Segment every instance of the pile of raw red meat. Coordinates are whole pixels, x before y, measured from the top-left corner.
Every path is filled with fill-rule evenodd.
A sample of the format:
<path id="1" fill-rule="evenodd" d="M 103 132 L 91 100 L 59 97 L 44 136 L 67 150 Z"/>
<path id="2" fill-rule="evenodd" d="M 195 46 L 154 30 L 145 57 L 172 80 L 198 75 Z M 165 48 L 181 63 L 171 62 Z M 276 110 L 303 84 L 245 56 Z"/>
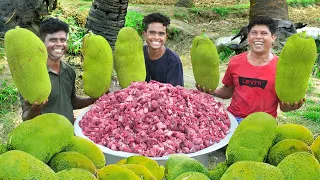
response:
<path id="1" fill-rule="evenodd" d="M 159 157 L 175 153 L 189 153 L 196 152 L 218 142 L 225 137 L 229 130 L 231 123 L 226 111 L 223 107 L 222 103 L 216 101 L 211 95 L 195 90 L 188 90 L 180 86 L 174 87 L 169 84 L 164 84 L 153 81 L 148 83 L 144 82 L 132 83 L 128 88 L 107 94 L 98 99 L 92 107 L 83 117 L 79 124 L 84 134 L 97 144 L 103 145 L 113 150 L 135 153 L 151 157 Z"/>

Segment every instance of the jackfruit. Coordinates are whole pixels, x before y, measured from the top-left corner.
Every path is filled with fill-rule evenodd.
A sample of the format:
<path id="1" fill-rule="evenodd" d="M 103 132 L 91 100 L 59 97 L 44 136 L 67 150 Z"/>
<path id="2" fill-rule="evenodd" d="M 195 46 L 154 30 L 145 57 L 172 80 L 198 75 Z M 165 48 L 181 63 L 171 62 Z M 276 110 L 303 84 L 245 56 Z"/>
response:
<path id="1" fill-rule="evenodd" d="M 6 152 L 7 152 L 7 145 L 5 144 L 0 143 L 0 155 Z"/>
<path id="2" fill-rule="evenodd" d="M 67 169 L 57 172 L 56 174 L 59 179 L 60 180 L 96 180 L 96 178 L 93 174 L 86 170 L 77 168 L 70 168 L 72 169 Z"/>
<path id="3" fill-rule="evenodd" d="M 71 139 L 71 143 L 63 150 L 66 151 L 73 151 L 78 152 L 84 155 L 92 161 L 96 167 L 97 168 L 101 168 L 105 166 L 106 162 L 105 156 L 104 155 L 102 151 L 96 144 L 91 141 L 81 137 L 73 136 Z"/>
<path id="4" fill-rule="evenodd" d="M 74 134 L 73 126 L 67 118 L 61 115 L 53 113 L 45 113 L 47 114 L 42 114 L 30 120 L 23 122 L 12 131 L 9 133 L 8 144 L 8 149 L 13 150 L 20 150 L 28 153 L 34 156 L 45 163 L 47 163 L 55 154 L 60 152 L 71 142 L 71 138 Z"/>
<path id="5" fill-rule="evenodd" d="M 84 92 L 89 96 L 93 98 L 98 98 L 102 95 L 107 92 L 110 86 L 113 67 L 113 57 L 112 50 L 107 40 L 103 37 L 99 35 L 96 35 L 91 32 L 83 37 L 82 53 L 84 56 L 83 68 L 83 72 Z M 99 81 L 97 84 L 97 79 Z"/>
<path id="6" fill-rule="evenodd" d="M 313 152 L 315 157 L 316 157 L 319 162 L 320 162 L 320 136 L 318 136 L 314 141 L 310 147 L 312 151 Z"/>
<path id="7" fill-rule="evenodd" d="M 47 59 L 48 57 L 47 50 L 43 42 L 32 32 L 24 28 L 17 27 L 6 32 L 5 37 L 5 44 L 4 46 L 7 58 L 8 63 L 11 73 L 14 82 L 24 99 L 27 99 L 29 103 L 33 104 L 35 102 L 41 103 L 48 99 L 49 95 L 51 91 L 51 84 L 46 64 L 47 64 Z"/>
<path id="8" fill-rule="evenodd" d="M 266 163 L 250 161 L 240 161 L 231 165 L 224 174 L 221 179 L 222 180 L 285 180 L 284 176 L 280 169 L 276 167 Z"/>
<path id="9" fill-rule="evenodd" d="M 18 150 L 12 150 L 0 155 L 0 179 L 3 180 L 19 180 L 23 179 L 42 180 L 44 179 L 49 180 L 58 180 L 58 178 L 52 169 L 51 169 L 44 163 L 33 156 L 25 152 Z"/>
<path id="10" fill-rule="evenodd" d="M 164 176 L 164 172 L 165 170 L 163 166 L 159 166 L 157 162 L 154 160 L 150 158 L 143 156 L 135 155 L 137 156 L 131 156 L 127 158 L 126 164 L 137 164 L 145 166 L 153 175 L 157 180 L 162 180 Z"/>
<path id="11" fill-rule="evenodd" d="M 298 102 L 304 98 L 307 90 L 309 77 L 310 77 L 317 55 L 317 49 L 315 41 L 312 37 L 307 35 L 306 32 L 292 34 L 287 40 L 280 54 L 276 69 L 275 89 L 277 95 L 282 102 L 289 102 L 292 106 L 296 102 Z"/>
<path id="12" fill-rule="evenodd" d="M 209 176 L 209 173 L 206 167 L 201 163 L 199 161 L 182 154 L 173 154 L 172 156 L 171 154 L 166 162 L 165 169 L 165 178 L 168 180 L 173 180 L 179 176 L 181 174 L 187 172 L 198 172 L 204 174 L 204 175 Z"/>
<path id="13" fill-rule="evenodd" d="M 209 171 L 209 176 L 211 180 L 220 180 L 223 175 L 228 168 L 229 167 L 225 161 L 221 162 L 214 168 L 215 169 Z"/>
<path id="14" fill-rule="evenodd" d="M 102 168 L 97 171 L 97 176 L 99 180 L 140 180 L 140 178 L 132 171 L 126 168 L 116 165 L 108 165 Z"/>
<path id="15" fill-rule="evenodd" d="M 320 179 L 320 165 L 316 158 L 311 154 L 306 152 L 298 152 L 291 154 L 286 157 L 279 163 L 277 167 L 281 170 L 284 175 L 286 180 L 316 180 Z"/>
<path id="16" fill-rule="evenodd" d="M 285 139 L 295 139 L 300 140 L 304 142 L 309 145 L 311 145 L 313 141 L 313 135 L 311 131 L 307 128 L 299 124 L 295 124 L 290 123 L 286 124 L 282 124 L 277 126 L 276 131 L 276 138 L 274 144 Z"/>
<path id="17" fill-rule="evenodd" d="M 173 180 L 210 180 L 210 178 L 204 174 L 197 172 L 186 172 L 181 174 L 176 178 Z"/>
<path id="18" fill-rule="evenodd" d="M 119 166 L 124 167 L 132 171 L 139 177 L 144 180 L 157 180 L 153 175 L 145 166 L 137 164 L 124 164 Z"/>
<path id="19" fill-rule="evenodd" d="M 125 158 L 121 160 L 116 163 L 118 165 L 126 164 L 127 158 Z"/>
<path id="20" fill-rule="evenodd" d="M 304 151 L 305 152 L 309 152 L 311 151 L 308 145 L 302 141 L 294 139 L 286 139 L 279 142 L 270 148 L 268 156 L 268 163 L 272 165 L 276 166 L 287 156 L 293 153 L 298 152 Z"/>
<path id="21" fill-rule="evenodd" d="M 219 70 L 219 61 L 220 63 L 219 57 L 216 46 L 214 44 L 209 38 L 203 35 L 201 36 L 197 36 L 193 39 L 192 44 L 191 50 L 190 51 L 192 67 L 195 80 L 197 85 L 201 85 L 199 86 L 204 87 L 207 89 L 215 90 L 219 84 L 220 73 Z"/>
<path id="22" fill-rule="evenodd" d="M 226 152 L 226 161 L 228 165 L 232 164 L 239 161 L 252 161 L 263 162 L 267 159 L 268 152 L 271 147 L 276 136 L 276 131 L 277 123 L 273 116 L 267 113 L 263 112 L 257 112 L 251 114 L 244 119 L 239 125 L 230 139 Z"/>
<path id="23" fill-rule="evenodd" d="M 143 42 L 136 30 L 130 27 L 124 27 L 119 31 L 115 45 L 114 58 L 114 65 L 117 75 L 118 80 L 121 88 L 125 88 L 133 82 L 141 82 L 145 81 L 146 77 L 146 70 L 143 51 Z"/>

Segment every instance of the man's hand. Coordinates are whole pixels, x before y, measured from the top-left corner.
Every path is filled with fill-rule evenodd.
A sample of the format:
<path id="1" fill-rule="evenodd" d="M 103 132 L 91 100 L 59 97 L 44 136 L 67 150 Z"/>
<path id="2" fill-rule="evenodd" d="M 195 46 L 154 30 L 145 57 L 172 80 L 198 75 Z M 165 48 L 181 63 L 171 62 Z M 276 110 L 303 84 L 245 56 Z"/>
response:
<path id="1" fill-rule="evenodd" d="M 305 101 L 305 98 L 304 98 L 298 102 L 294 102 L 294 104 L 292 105 L 288 102 L 280 102 L 280 109 L 284 112 L 286 112 L 298 109 L 302 106 Z"/>
<path id="2" fill-rule="evenodd" d="M 32 104 L 29 103 L 28 100 L 25 100 L 25 104 L 28 108 L 30 112 L 31 109 L 31 111 L 36 112 L 40 112 L 41 110 L 48 101 L 48 99 L 45 100 L 45 101 L 40 104 L 37 102 L 35 102 Z"/>
<path id="3" fill-rule="evenodd" d="M 214 91 L 215 90 L 207 89 L 204 87 L 199 86 L 201 85 L 196 84 L 196 87 L 199 91 L 210 94 L 211 95 L 213 95 Z"/>

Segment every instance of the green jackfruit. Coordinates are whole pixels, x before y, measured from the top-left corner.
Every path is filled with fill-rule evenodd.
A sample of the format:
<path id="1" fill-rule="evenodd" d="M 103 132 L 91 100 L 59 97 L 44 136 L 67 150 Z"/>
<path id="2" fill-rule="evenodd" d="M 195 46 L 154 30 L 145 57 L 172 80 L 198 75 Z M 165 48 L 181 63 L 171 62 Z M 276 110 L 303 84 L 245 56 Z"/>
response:
<path id="1" fill-rule="evenodd" d="M 312 151 L 313 152 L 315 157 L 316 157 L 319 162 L 320 162 L 320 136 L 318 136 L 314 141 L 310 147 Z"/>
<path id="2" fill-rule="evenodd" d="M 114 64 L 118 79 L 121 88 L 125 88 L 133 82 L 141 82 L 145 81 L 146 77 L 146 70 L 143 51 L 143 42 L 136 30 L 130 27 L 124 27 L 119 31 L 115 45 L 114 58 Z"/>
<path id="3" fill-rule="evenodd" d="M 0 155 L 6 152 L 7 152 L 7 145 L 5 144 L 0 143 Z"/>
<path id="4" fill-rule="evenodd" d="M 139 177 L 144 180 L 157 180 L 153 175 L 145 166 L 137 164 L 124 164 L 119 166 L 124 167 L 132 171 Z"/>
<path id="5" fill-rule="evenodd" d="M 59 179 L 60 180 L 96 180 L 96 178 L 93 174 L 86 170 L 77 168 L 70 168 L 72 169 L 67 169 L 57 172 L 56 174 Z"/>
<path id="6" fill-rule="evenodd" d="M 41 103 L 48 99 L 49 95 L 51 91 L 51 84 L 49 76 L 46 65 L 48 56 L 46 48 L 43 42 L 32 32 L 26 29 L 17 27 L 6 32 L 5 37 L 5 49 L 8 63 L 14 82 L 22 96 L 26 99 L 32 104 L 35 102 Z"/>
<path id="7" fill-rule="evenodd" d="M 162 180 L 164 176 L 164 171 L 165 171 L 163 166 L 159 166 L 157 162 L 154 160 L 150 158 L 144 156 L 140 156 L 136 155 L 138 156 L 131 156 L 127 158 L 126 164 L 137 164 L 145 166 L 153 175 L 157 180 Z"/>
<path id="8" fill-rule="evenodd" d="M 293 106 L 294 102 L 298 102 L 304 98 L 308 87 L 308 82 L 316 59 L 317 53 L 317 49 L 315 41 L 312 37 L 307 35 L 306 32 L 292 34 L 287 40 L 285 45 L 282 50 L 280 54 L 276 69 L 276 74 L 275 87 L 276 93 L 279 98 L 282 102 L 290 102 Z"/>
<path id="9" fill-rule="evenodd" d="M 225 172 L 229 167 L 225 161 L 224 162 L 220 162 L 213 170 L 209 171 L 209 176 L 211 180 L 220 180 L 223 175 Z"/>
<path id="10" fill-rule="evenodd" d="M 313 135 L 311 131 L 307 128 L 306 127 L 299 124 L 295 124 L 290 123 L 286 124 L 278 125 L 276 129 L 276 138 L 274 143 L 277 143 L 285 139 L 295 139 L 300 140 L 304 142 L 309 145 L 311 145 L 313 141 Z"/>
<path id="11" fill-rule="evenodd" d="M 132 171 L 126 168 L 116 165 L 108 165 L 102 168 L 97 171 L 97 176 L 99 180 L 140 180 L 140 178 Z"/>
<path id="12" fill-rule="evenodd" d="M 210 178 L 204 174 L 197 172 L 186 172 L 181 174 L 176 178 L 173 180 L 210 180 Z"/>
<path id="13" fill-rule="evenodd" d="M 172 156 L 171 154 L 166 162 L 165 171 L 165 176 L 167 180 L 173 180 L 179 176 L 181 174 L 187 172 L 198 172 L 204 174 L 204 175 L 209 176 L 209 173 L 206 167 L 201 163 L 199 161 L 182 154 L 173 154 Z"/>
<path id="14" fill-rule="evenodd" d="M 110 86 L 113 67 L 113 57 L 112 50 L 107 40 L 103 37 L 99 35 L 95 35 L 92 33 L 85 35 L 83 39 L 82 52 L 84 56 L 83 69 L 83 74 L 84 90 L 87 95 L 93 98 L 97 98 L 107 92 Z M 99 81 L 97 84 L 97 79 Z"/>
<path id="15" fill-rule="evenodd" d="M 315 157 L 311 154 L 306 152 L 297 152 L 292 154 L 291 154 L 286 157 L 279 163 L 277 167 L 281 170 L 284 175 L 286 180 L 316 180 L 320 179 L 320 167 L 319 163 Z"/>
<path id="16" fill-rule="evenodd" d="M 101 149 L 95 144 L 91 141 L 81 137 L 73 136 L 71 139 L 71 143 L 66 147 L 64 151 L 73 151 L 78 152 L 84 155 L 90 159 L 94 164 L 97 168 L 101 168 L 105 166 L 106 162 L 105 156 L 104 155 Z"/>
<path id="17" fill-rule="evenodd" d="M 121 160 L 116 163 L 118 165 L 126 164 L 127 158 L 125 158 Z"/>
<path id="18" fill-rule="evenodd" d="M 285 157 L 293 153 L 302 151 L 309 152 L 311 151 L 308 145 L 302 141 L 294 139 L 286 139 L 279 142 L 270 148 L 268 156 L 268 162 L 269 164 L 277 166 Z"/>
<path id="19" fill-rule="evenodd" d="M 86 170 L 92 173 L 93 174 L 95 174 L 96 170 L 95 166 L 94 166 L 93 162 L 84 155 L 77 152 L 67 151 L 69 152 L 61 152 L 57 154 L 50 160 L 48 164 L 51 168 L 53 170 L 56 172 L 58 172 L 67 169 L 74 168 L 78 168 Z"/>
<path id="20" fill-rule="evenodd" d="M 251 114 L 244 119 L 239 125 L 230 139 L 226 152 L 226 161 L 228 165 L 230 165 L 238 161 L 252 161 L 263 162 L 266 160 L 268 152 L 271 147 L 276 136 L 276 131 L 277 123 L 274 117 L 267 113 L 261 112 L 257 112 Z"/>
<path id="21" fill-rule="evenodd" d="M 8 149 L 20 150 L 28 153 L 34 156 L 42 161 L 46 163 L 57 153 L 61 152 L 71 141 L 71 137 L 73 137 L 74 133 L 73 126 L 67 118 L 61 115 L 53 113 L 48 113 L 46 114 L 42 114 L 30 120 L 23 122 L 12 131 L 9 133 L 8 144 Z"/>
<path id="22" fill-rule="evenodd" d="M 266 163 L 250 161 L 240 161 L 231 165 L 224 174 L 221 179 L 222 180 L 285 180 L 284 176 L 280 169 L 276 167 Z"/>
<path id="23" fill-rule="evenodd" d="M 52 169 L 51 169 L 44 163 L 33 156 L 25 152 L 17 150 L 12 150 L 0 155 L 0 179 L 3 180 L 23 180 L 21 179 L 28 180 L 58 180 L 58 178 Z"/>
<path id="24" fill-rule="evenodd" d="M 216 46 L 214 44 L 209 38 L 203 35 L 201 36 L 197 36 L 193 39 L 192 44 L 191 51 L 190 49 L 192 67 L 194 76 L 196 83 L 202 87 L 213 90 L 216 89 L 219 84 L 220 79 L 219 64 L 220 61 Z"/>

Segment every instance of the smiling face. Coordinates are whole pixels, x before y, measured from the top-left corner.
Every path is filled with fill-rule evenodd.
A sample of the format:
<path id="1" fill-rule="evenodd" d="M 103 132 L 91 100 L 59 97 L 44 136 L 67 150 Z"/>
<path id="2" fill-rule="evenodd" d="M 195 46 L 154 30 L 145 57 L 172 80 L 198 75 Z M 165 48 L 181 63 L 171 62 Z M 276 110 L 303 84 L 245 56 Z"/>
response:
<path id="1" fill-rule="evenodd" d="M 67 35 L 65 31 L 60 31 L 50 34 L 48 34 L 45 36 L 44 43 L 47 49 L 48 53 L 48 59 L 51 60 L 58 61 L 56 60 L 61 60 L 61 59 L 64 55 L 66 53 L 67 47 Z"/>
<path id="2" fill-rule="evenodd" d="M 144 38 L 146 42 L 148 45 L 148 47 L 154 50 L 160 49 L 163 48 L 167 38 L 166 27 L 161 23 L 155 22 L 149 24 L 147 30 L 143 32 Z"/>
<path id="3" fill-rule="evenodd" d="M 257 25 L 253 26 L 248 34 L 248 42 L 250 47 L 250 51 L 258 55 L 263 55 L 269 53 L 271 49 L 272 44 L 275 40 L 276 38 L 275 34 L 272 34 L 269 29 L 268 26 L 264 25 Z"/>

